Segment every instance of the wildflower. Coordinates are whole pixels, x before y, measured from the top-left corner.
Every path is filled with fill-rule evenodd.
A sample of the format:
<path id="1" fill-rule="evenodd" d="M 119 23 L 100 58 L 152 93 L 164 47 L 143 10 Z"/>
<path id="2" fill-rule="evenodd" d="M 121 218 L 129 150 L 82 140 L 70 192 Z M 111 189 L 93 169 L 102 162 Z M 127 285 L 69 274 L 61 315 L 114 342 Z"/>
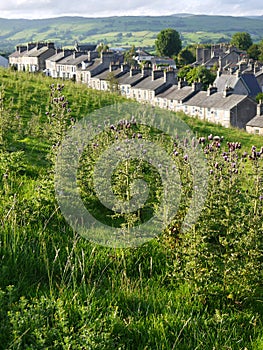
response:
<path id="1" fill-rule="evenodd" d="M 184 155 L 184 160 L 187 161 L 188 159 L 188 154 Z"/>
<path id="2" fill-rule="evenodd" d="M 219 167 L 219 165 L 217 161 L 214 165 L 214 166 L 217 170 Z"/>
<path id="3" fill-rule="evenodd" d="M 213 139 L 213 135 L 211 134 L 208 136 L 208 140 L 212 140 Z"/>

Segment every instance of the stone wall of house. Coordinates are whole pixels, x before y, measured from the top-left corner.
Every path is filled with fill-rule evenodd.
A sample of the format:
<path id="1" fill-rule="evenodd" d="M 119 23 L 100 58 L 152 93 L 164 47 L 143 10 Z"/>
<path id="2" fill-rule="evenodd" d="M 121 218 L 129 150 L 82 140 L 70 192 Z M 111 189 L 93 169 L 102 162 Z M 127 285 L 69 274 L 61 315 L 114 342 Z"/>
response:
<path id="1" fill-rule="evenodd" d="M 232 126 L 237 127 L 242 129 L 246 129 L 246 124 L 256 115 L 257 111 L 257 106 L 256 102 L 249 98 L 247 98 L 242 101 L 235 107 L 233 109 L 230 118 L 230 122 Z"/>
<path id="2" fill-rule="evenodd" d="M 263 128 L 257 127 L 246 126 L 246 130 L 248 133 L 262 135 L 263 137 Z"/>

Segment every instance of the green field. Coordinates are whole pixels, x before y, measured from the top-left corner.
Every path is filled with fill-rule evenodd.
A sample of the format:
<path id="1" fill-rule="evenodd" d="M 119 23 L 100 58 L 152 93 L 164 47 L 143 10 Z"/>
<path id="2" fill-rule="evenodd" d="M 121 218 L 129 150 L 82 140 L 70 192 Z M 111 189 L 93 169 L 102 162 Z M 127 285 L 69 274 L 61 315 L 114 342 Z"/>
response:
<path id="1" fill-rule="evenodd" d="M 57 141 L 63 139 L 67 128 L 74 128 L 76 122 L 97 109 L 126 101 L 118 95 L 95 91 L 69 81 L 56 81 L 38 74 L 21 73 L 0 69 L 0 259 L 0 349 L 25 350 L 51 349 L 132 350 L 198 350 L 261 350 L 263 346 L 262 268 L 263 228 L 262 218 L 263 202 L 263 138 L 237 129 L 226 129 L 217 125 L 208 124 L 181 114 L 177 116 L 187 123 L 197 139 L 204 137 L 199 145 L 207 163 L 208 192 L 204 206 L 198 220 L 186 231 L 180 230 L 194 192 L 191 168 L 183 147 L 163 133 L 139 124 L 120 124 L 110 127 L 87 146 L 87 152 L 82 157 L 78 178 L 83 200 L 99 220 L 117 225 L 141 224 L 156 207 L 162 192 L 162 185 L 155 169 L 141 162 L 126 161 L 120 164 L 112 180 L 116 195 L 122 197 L 127 194 L 126 179 L 135 174 L 140 179 L 149 180 L 151 190 L 146 207 L 133 214 L 116 215 L 100 205 L 92 187 L 93 167 L 100 155 L 117 137 L 122 140 L 141 137 L 157 143 L 167 152 L 179 170 L 182 183 L 182 196 L 177 215 L 158 237 L 134 248 L 114 248 L 102 246 L 85 239 L 72 230 L 61 213 L 54 191 L 54 165 L 58 150 Z M 211 139 L 211 135 L 220 137 L 220 143 Z M 186 145 L 190 142 L 185 138 Z"/>
<path id="2" fill-rule="evenodd" d="M 229 41 L 234 33 L 245 31 L 249 33 L 254 42 L 262 41 L 263 35 L 262 17 L 249 18 L 243 17 L 221 16 L 187 15 L 189 16 L 175 15 L 169 16 L 126 16 L 102 18 L 62 17 L 37 20 L 32 20 L 0 19 L 0 52 L 12 52 L 17 44 L 21 44 L 33 41 L 54 41 L 57 46 L 73 46 L 75 41 L 84 42 L 88 42 L 96 44 L 102 41 L 106 42 L 111 46 L 130 46 L 134 44 L 137 47 L 145 47 L 149 49 L 153 49 L 156 36 L 160 30 L 170 27 L 176 29 L 182 36 L 184 46 L 185 45 L 200 43 L 215 43 L 225 41 Z"/>

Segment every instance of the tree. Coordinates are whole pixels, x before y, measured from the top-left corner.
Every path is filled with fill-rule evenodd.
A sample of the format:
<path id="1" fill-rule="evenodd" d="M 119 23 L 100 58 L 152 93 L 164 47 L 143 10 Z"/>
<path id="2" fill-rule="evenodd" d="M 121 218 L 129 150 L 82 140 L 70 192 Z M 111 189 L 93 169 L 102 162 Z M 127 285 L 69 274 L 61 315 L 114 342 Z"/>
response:
<path id="1" fill-rule="evenodd" d="M 263 40 L 261 40 L 258 45 L 260 52 L 258 59 L 258 60 L 263 62 Z"/>
<path id="2" fill-rule="evenodd" d="M 186 79 L 187 74 L 192 70 L 191 66 L 187 65 L 179 69 L 178 74 L 177 73 L 178 78 L 183 79 L 185 78 Z"/>
<path id="3" fill-rule="evenodd" d="M 158 55 L 162 56 L 166 56 L 170 57 L 179 53 L 182 48 L 182 44 L 179 33 L 175 30 L 171 28 L 169 28 L 161 31 L 157 36 L 155 43 L 156 50 Z"/>
<path id="4" fill-rule="evenodd" d="M 250 34 L 246 32 L 238 32 L 233 35 L 231 40 L 231 44 L 242 50 L 246 50 L 245 51 L 253 44 Z"/>
<path id="5" fill-rule="evenodd" d="M 197 66 L 199 67 L 195 67 L 188 72 L 186 76 L 186 79 L 188 83 L 191 83 L 199 81 L 201 82 L 205 90 L 206 89 L 207 89 L 209 85 L 213 83 L 215 79 L 216 76 L 209 70 L 204 66 Z"/>
<path id="6" fill-rule="evenodd" d="M 247 53 L 251 59 L 252 58 L 254 60 L 258 60 L 261 53 L 261 51 L 258 44 L 254 44 L 252 45 L 248 48 Z"/>
<path id="7" fill-rule="evenodd" d="M 114 72 L 109 72 L 106 79 L 107 79 L 108 85 L 108 90 L 113 93 L 115 92 L 118 93 L 119 89 L 118 79 L 115 77 Z"/>
<path id="8" fill-rule="evenodd" d="M 192 52 L 192 51 L 187 48 L 183 48 L 179 53 L 177 57 L 177 61 L 179 66 L 184 66 L 193 63 L 196 59 Z"/>
<path id="9" fill-rule="evenodd" d="M 190 84 L 194 82 L 198 82 L 198 81 L 202 83 L 204 89 L 207 89 L 209 85 L 213 83 L 215 79 L 216 75 L 214 74 L 204 66 L 200 66 L 192 68 L 190 67 L 192 66 L 185 66 L 179 70 L 178 74 L 178 78 L 185 79 L 186 79 L 187 83 Z"/>
<path id="10" fill-rule="evenodd" d="M 100 56 L 101 56 L 102 52 L 107 52 L 109 50 L 109 46 L 108 45 L 104 43 L 100 43 L 97 47 L 97 50 Z"/>
<path id="11" fill-rule="evenodd" d="M 135 45 L 132 45 L 132 46 L 129 50 L 124 53 L 124 58 L 126 63 L 130 65 L 135 65 L 136 63 L 136 59 L 135 61 L 134 57 L 136 54 L 136 52 Z"/>

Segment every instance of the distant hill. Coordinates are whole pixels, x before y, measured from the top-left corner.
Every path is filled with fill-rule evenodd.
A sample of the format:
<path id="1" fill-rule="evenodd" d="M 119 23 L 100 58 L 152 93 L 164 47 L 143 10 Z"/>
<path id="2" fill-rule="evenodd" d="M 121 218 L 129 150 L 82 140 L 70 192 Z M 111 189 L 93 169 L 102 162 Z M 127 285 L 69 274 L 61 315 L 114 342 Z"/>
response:
<path id="1" fill-rule="evenodd" d="M 181 35 L 184 45 L 192 43 L 215 43 L 229 40 L 234 32 L 243 31 L 249 32 L 254 42 L 260 41 L 263 37 L 262 16 L 250 18 L 246 17 L 197 15 L 183 13 L 166 16 L 128 16 L 96 18 L 74 17 L 61 17 L 36 20 L 18 19 L 8 19 L 0 18 L 0 52 L 9 52 L 13 51 L 16 45 L 26 43 L 30 41 L 54 41 L 57 46 L 73 46 L 75 40 L 82 42 L 98 43 L 102 41 L 112 46 L 130 46 L 133 44 L 137 46 L 150 48 L 154 46 L 154 42 L 157 34 L 160 30 L 169 27 L 176 29 Z"/>

